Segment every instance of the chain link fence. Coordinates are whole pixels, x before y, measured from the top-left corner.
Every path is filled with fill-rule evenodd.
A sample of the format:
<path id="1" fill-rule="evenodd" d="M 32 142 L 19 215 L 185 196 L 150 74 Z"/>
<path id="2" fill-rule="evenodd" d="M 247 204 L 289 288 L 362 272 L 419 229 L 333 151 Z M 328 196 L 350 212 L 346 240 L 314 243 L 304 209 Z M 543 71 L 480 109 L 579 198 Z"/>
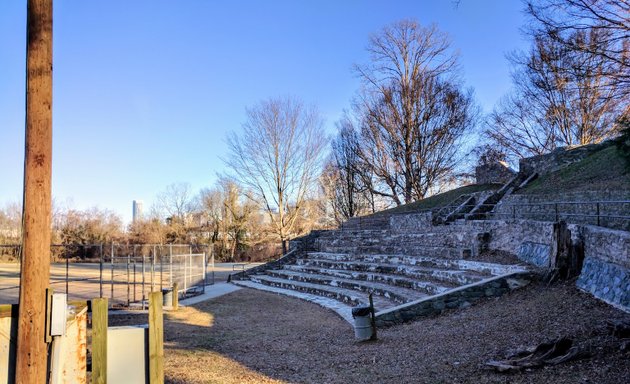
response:
<path id="1" fill-rule="evenodd" d="M 89 245 L 52 245 L 50 274 L 53 291 L 66 293 L 69 300 L 84 300 L 96 297 L 108 297 L 111 306 L 115 308 L 146 307 L 149 293 L 158 290 L 170 290 L 177 283 L 179 296 L 183 298 L 205 292 L 205 284 L 214 284 L 214 271 L 208 272 L 208 264 L 214 265 L 213 249 L 203 245 L 175 244 L 91 244 Z M 2 245 L 0 251 L 10 262 L 2 265 L 4 274 L 15 276 L 0 282 L 0 296 L 9 296 L 15 299 L 19 293 L 19 265 L 14 262 L 19 261 L 20 245 Z"/>

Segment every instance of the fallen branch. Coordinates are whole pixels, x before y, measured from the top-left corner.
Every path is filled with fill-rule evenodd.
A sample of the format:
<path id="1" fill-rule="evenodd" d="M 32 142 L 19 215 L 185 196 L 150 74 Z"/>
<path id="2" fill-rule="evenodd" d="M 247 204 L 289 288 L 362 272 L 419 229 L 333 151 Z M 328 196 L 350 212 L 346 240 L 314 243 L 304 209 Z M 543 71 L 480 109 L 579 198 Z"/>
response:
<path id="1" fill-rule="evenodd" d="M 543 343 L 533 348 L 529 348 L 516 352 L 504 360 L 493 360 L 486 362 L 486 365 L 494 369 L 499 372 L 517 372 L 529 368 L 537 368 L 546 365 L 557 365 L 568 361 L 586 357 L 588 353 L 573 345 L 573 340 L 566 338 L 561 338 L 557 340 L 549 343 Z"/>

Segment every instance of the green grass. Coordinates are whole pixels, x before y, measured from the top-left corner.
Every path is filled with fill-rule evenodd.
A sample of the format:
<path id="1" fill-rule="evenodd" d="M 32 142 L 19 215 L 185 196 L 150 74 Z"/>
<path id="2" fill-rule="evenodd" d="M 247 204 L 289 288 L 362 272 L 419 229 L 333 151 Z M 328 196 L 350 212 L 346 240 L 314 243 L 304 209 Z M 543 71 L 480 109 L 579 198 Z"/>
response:
<path id="1" fill-rule="evenodd" d="M 535 180 L 517 193 L 524 194 L 544 194 L 548 195 L 558 193 L 589 191 L 618 190 L 630 190 L 630 171 L 626 166 L 621 150 L 612 144 L 589 156 L 583 160 L 541 177 Z"/>
<path id="2" fill-rule="evenodd" d="M 374 215 L 406 213 L 417 212 L 429 210 L 441 207 L 447 205 L 462 195 L 476 192 L 500 189 L 501 184 L 473 184 L 454 189 L 443 193 L 437 194 L 419 201 L 375 213 Z"/>

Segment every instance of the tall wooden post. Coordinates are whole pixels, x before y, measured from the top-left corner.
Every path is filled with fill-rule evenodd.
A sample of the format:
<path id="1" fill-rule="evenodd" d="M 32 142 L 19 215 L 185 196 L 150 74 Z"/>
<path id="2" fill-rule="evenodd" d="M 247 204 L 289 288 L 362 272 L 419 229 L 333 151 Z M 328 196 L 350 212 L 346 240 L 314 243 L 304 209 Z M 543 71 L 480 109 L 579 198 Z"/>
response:
<path id="1" fill-rule="evenodd" d="M 16 383 L 45 383 L 47 375 L 47 349 L 45 323 L 46 303 L 46 289 L 49 284 L 51 229 L 51 185 L 52 149 L 52 0 L 28 0 L 27 9 L 26 131 L 25 142 L 25 157 L 22 234 L 23 238 L 19 306 L 16 366 Z"/>

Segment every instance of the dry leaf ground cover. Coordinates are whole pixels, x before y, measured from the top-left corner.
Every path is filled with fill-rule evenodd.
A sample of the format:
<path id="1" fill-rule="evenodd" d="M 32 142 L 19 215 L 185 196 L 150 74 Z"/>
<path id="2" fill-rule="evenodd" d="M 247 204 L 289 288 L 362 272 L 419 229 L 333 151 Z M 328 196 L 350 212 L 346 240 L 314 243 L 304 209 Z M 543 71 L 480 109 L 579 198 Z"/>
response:
<path id="1" fill-rule="evenodd" d="M 166 381 L 170 383 L 524 383 L 627 383 L 630 379 L 630 354 L 627 347 L 623 351 L 623 340 L 608 334 L 605 323 L 609 320 L 630 320 L 630 315 L 614 309 L 577 290 L 573 282 L 551 285 L 537 283 L 499 299 L 489 299 L 475 306 L 379 331 L 379 341 L 367 343 L 355 343 L 351 326 L 330 311 L 303 301 L 278 295 L 246 289 L 165 315 Z M 509 352 L 563 336 L 569 336 L 591 353 L 592 357 L 559 365 L 512 374 L 498 374 L 483 365 L 487 360 L 504 358 Z M 143 316 L 114 317 L 109 321 L 113 324 L 144 322 Z"/>

